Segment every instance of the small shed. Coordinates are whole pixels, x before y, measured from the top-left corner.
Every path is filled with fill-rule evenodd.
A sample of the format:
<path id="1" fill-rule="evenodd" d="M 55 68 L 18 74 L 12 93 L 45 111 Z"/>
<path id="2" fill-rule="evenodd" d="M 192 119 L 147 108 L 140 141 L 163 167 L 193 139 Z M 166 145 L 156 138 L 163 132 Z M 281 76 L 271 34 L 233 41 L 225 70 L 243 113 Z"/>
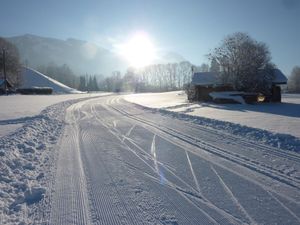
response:
<path id="1" fill-rule="evenodd" d="M 218 78 L 219 73 L 209 72 L 198 72 L 193 74 L 192 79 L 191 86 L 188 91 L 188 99 L 190 100 L 203 101 L 210 101 L 213 99 L 212 98 L 209 94 L 212 92 L 232 91 L 233 89 L 230 85 L 226 85 L 222 84 L 221 83 Z"/>
<path id="2" fill-rule="evenodd" d="M 271 95 L 269 101 L 276 102 L 281 102 L 281 86 L 279 85 L 283 85 L 287 84 L 288 79 L 287 78 L 279 69 L 274 69 L 273 71 L 274 75 L 274 79 L 272 83 Z"/>
<path id="3" fill-rule="evenodd" d="M 189 89 L 188 87 L 188 100 L 203 101 L 209 101 L 213 100 L 209 94 L 213 92 L 227 92 L 234 91 L 233 87 L 229 84 L 222 84 L 218 78 L 220 74 L 212 72 L 198 72 L 193 74 L 191 84 Z M 278 69 L 274 69 L 273 72 L 274 76 L 274 80 L 272 81 L 271 94 L 270 96 L 266 96 L 266 101 L 281 102 L 281 89 L 280 85 L 287 84 L 287 79 L 285 75 Z M 262 71 L 263 74 L 266 71 Z M 251 93 L 251 97 L 252 95 L 255 93 Z"/>

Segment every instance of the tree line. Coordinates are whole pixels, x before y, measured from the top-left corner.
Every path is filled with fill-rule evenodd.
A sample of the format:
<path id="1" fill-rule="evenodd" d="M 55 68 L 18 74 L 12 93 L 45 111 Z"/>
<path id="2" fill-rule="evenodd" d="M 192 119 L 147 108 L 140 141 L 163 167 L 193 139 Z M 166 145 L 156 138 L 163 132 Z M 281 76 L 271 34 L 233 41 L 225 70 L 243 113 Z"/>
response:
<path id="1" fill-rule="evenodd" d="M 51 63 L 46 66 L 43 65 L 38 67 L 37 70 L 42 73 L 49 77 L 58 81 L 72 88 L 79 89 L 77 90 L 84 91 L 99 91 L 98 83 L 96 75 L 83 75 L 79 76 L 73 73 L 72 69 L 66 64 L 64 64 L 60 66 L 53 63 Z"/>
<path id="2" fill-rule="evenodd" d="M 214 72 L 218 72 L 221 83 L 230 85 L 236 90 L 250 92 L 259 92 L 265 94 L 270 94 L 272 82 L 275 78 L 274 71 L 276 65 L 272 63 L 270 50 L 266 44 L 255 40 L 245 33 L 237 32 L 224 38 L 221 44 L 212 51 L 208 56 L 211 61 Z M 292 72 L 288 78 L 287 91 L 289 92 L 300 93 L 300 66 L 295 66 L 292 71 Z M 207 65 L 203 64 L 200 68 L 207 69 Z"/>
<path id="3" fill-rule="evenodd" d="M 3 53 L 5 50 L 5 60 L 6 72 L 8 80 L 11 84 L 15 86 L 19 86 L 20 85 L 22 81 L 21 76 L 21 69 L 22 69 L 18 50 L 13 44 L 0 37 L 0 79 L 4 79 L 3 66 L 4 68 L 4 57 Z"/>
<path id="4" fill-rule="evenodd" d="M 276 67 L 271 61 L 271 54 L 268 47 L 265 43 L 256 41 L 247 34 L 239 32 L 226 37 L 219 46 L 214 49 L 208 56 L 211 61 L 219 65 L 220 70 L 219 77 L 219 82 L 225 85 L 229 85 L 238 91 L 253 92 L 258 92 L 267 94 L 271 91 L 272 81 L 274 80 L 274 76 L 273 72 Z"/>
<path id="5" fill-rule="evenodd" d="M 300 93 L 300 66 L 295 66 L 292 71 L 288 81 L 288 84 L 287 91 L 293 93 Z"/>
<path id="6" fill-rule="evenodd" d="M 120 71 L 114 71 L 111 76 L 104 79 L 100 81 L 99 86 L 101 90 L 106 91 L 113 91 L 120 92 L 118 91 L 135 92 L 150 92 L 169 91 L 182 89 L 184 85 L 190 82 L 192 74 L 192 69 L 193 65 L 189 61 L 184 61 L 179 63 L 159 64 L 155 64 L 143 67 L 139 69 L 133 68 L 128 68 L 124 75 L 122 76 Z"/>
<path id="7" fill-rule="evenodd" d="M 197 67 L 186 61 L 178 63 L 160 64 L 150 65 L 140 69 L 130 68 L 122 75 L 120 71 L 114 71 L 108 78 L 100 75 L 83 75 L 79 76 L 73 73 L 72 69 L 66 64 L 58 65 L 52 63 L 35 68 L 40 72 L 68 86 L 84 91 L 113 91 L 148 92 L 169 91 L 182 89 L 186 84 L 190 83 L 193 72 L 215 72 L 219 74 L 219 78 L 223 83 L 232 85 L 236 90 L 240 90 L 252 92 L 268 92 L 270 84 L 273 78 L 272 69 L 277 68 L 271 61 L 271 54 L 266 44 L 255 40 L 245 33 L 238 32 L 224 38 L 220 45 L 208 54 L 209 64 L 204 63 Z M 6 53 L 6 69 L 10 83 L 17 87 L 21 84 L 22 80 L 20 75 L 22 68 L 18 51 L 16 47 L 5 39 L 0 37 L 0 50 L 5 49 Z M 295 93 L 300 93 L 300 66 L 295 66 L 289 78 L 287 91 Z M 0 79 L 3 79 L 3 68 L 4 62 L 2 53 L 0 55 Z M 262 70 L 267 72 L 261 73 Z"/>

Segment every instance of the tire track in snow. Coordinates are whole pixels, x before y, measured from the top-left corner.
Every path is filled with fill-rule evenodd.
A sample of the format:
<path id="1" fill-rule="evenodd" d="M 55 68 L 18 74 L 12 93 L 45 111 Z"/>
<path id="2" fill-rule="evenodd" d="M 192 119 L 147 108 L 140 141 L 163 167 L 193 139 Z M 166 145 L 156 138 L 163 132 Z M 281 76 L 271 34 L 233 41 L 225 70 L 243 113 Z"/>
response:
<path id="1" fill-rule="evenodd" d="M 122 137 L 119 133 L 118 135 L 118 131 L 114 130 L 115 131 L 112 131 L 117 137 L 119 139 Z M 254 183 L 256 183 L 257 184 L 264 189 L 264 187 L 263 187 L 260 185 L 259 185 L 260 184 L 254 181 Z M 169 138 L 165 139 L 168 140 L 172 140 Z M 229 170 L 227 170 L 231 172 L 233 171 Z M 249 179 L 250 181 L 252 180 L 250 179 Z M 110 127 L 109 125 L 108 127 Z M 128 138 L 127 140 L 129 140 Z M 205 144 L 204 142 L 203 144 Z"/>
<path id="2" fill-rule="evenodd" d="M 207 200 L 205 199 L 202 200 L 202 197 L 189 192 L 188 191 L 183 189 L 175 184 L 171 182 L 166 179 L 166 180 L 163 185 L 164 187 L 168 187 L 170 189 L 174 191 L 182 197 L 190 204 L 206 216 L 211 222 L 215 224 L 219 224 L 217 221 L 204 210 L 199 206 L 194 203 L 190 198 L 192 198 L 198 202 L 199 202 L 205 205 L 209 208 L 215 210 L 215 212 L 219 213 L 220 216 L 222 216 L 233 224 L 240 224 L 243 222 L 219 208 L 218 208 Z M 141 173 L 155 182 L 160 185 L 162 185 L 161 180 L 162 179 L 157 178 L 146 172 L 141 170 L 133 165 L 130 164 L 126 162 L 123 162 L 126 164 L 137 172 Z M 203 221 L 199 222 L 202 224 Z"/>
<path id="3" fill-rule="evenodd" d="M 127 148 L 129 150 L 141 160 L 149 167 L 155 172 L 159 175 L 159 174 L 156 169 L 157 168 L 154 168 L 138 154 L 125 143 L 124 144 Z M 116 132 L 112 131 L 109 125 L 105 125 L 105 122 L 100 119 L 100 118 L 96 116 L 96 119 L 102 124 L 115 136 L 121 141 L 123 140 L 120 137 L 121 134 L 120 134 Z M 169 184 L 169 185 L 173 187 L 172 191 L 173 190 L 176 191 L 178 194 L 182 196 L 182 192 L 171 182 L 166 179 L 166 180 Z M 191 201 L 188 198 L 184 197 L 187 201 L 195 207 L 202 213 L 203 210 L 197 206 Z M 212 223 L 217 224 L 214 219 L 206 213 L 204 215 L 211 221 L 215 221 Z M 177 206 L 173 204 L 176 209 L 176 210 L 180 211 Z M 188 219 L 189 218 L 185 216 L 187 215 L 182 214 L 182 215 Z M 161 185 L 161 180 L 160 183 Z"/>
<path id="4" fill-rule="evenodd" d="M 156 172 L 160 175 L 160 174 L 157 162 L 156 150 L 155 141 L 156 135 L 154 134 L 151 146 L 151 154 L 152 154 L 155 167 Z"/>
<path id="5" fill-rule="evenodd" d="M 254 151 L 259 152 L 263 151 L 267 153 L 271 153 L 271 155 L 276 156 L 297 162 L 300 162 L 299 154 L 295 153 L 295 152 L 283 150 L 277 147 L 270 146 L 265 144 L 259 143 L 246 137 L 237 136 L 229 133 L 225 131 L 220 130 L 214 127 L 208 127 L 204 124 L 194 123 L 190 123 L 190 120 L 184 120 L 189 119 L 189 115 L 185 118 L 185 114 L 183 120 L 178 113 L 165 110 L 157 109 L 149 108 L 151 107 L 142 106 L 138 104 L 129 102 L 123 98 L 119 96 L 119 102 L 124 105 L 125 102 L 128 106 L 129 104 L 130 109 L 134 108 L 134 107 L 140 110 L 145 111 L 152 114 L 157 113 L 161 114 L 164 117 L 171 117 L 184 123 L 187 127 L 191 129 L 195 128 L 196 130 L 200 130 L 210 134 L 219 136 L 226 140 L 230 140 L 234 142 L 238 142 L 243 144 L 243 145 L 248 147 L 252 147 Z M 192 121 L 197 118 L 191 117 Z"/>
<path id="6" fill-rule="evenodd" d="M 218 224 L 213 218 L 187 198 L 186 198 L 185 194 L 191 195 L 190 194 L 190 193 L 178 187 L 174 184 L 171 182 L 167 180 L 164 181 L 168 182 L 168 186 L 174 191 L 181 196 L 190 204 L 202 213 L 210 221 L 214 224 Z M 108 124 L 107 124 L 98 117 L 96 115 L 96 119 L 112 133 L 115 137 L 121 141 L 122 141 L 122 136 L 124 137 L 115 127 L 110 126 L 109 122 Z M 146 160 L 145 162 L 144 156 L 139 155 L 138 153 L 125 143 L 123 143 L 127 148 L 130 152 L 131 152 L 142 161 L 151 169 L 159 175 L 158 171 L 158 164 L 157 166 L 157 167 L 152 167 Z M 186 218 L 189 222 L 188 224 L 194 224 L 189 218 L 191 217 L 190 216 L 183 213 L 181 211 L 176 205 L 173 201 L 166 196 L 166 198 L 168 198 L 170 202 L 177 211 L 181 212 L 182 216 Z M 155 135 L 154 135 L 152 143 L 152 152 L 155 156 L 156 155 L 155 142 Z M 161 185 L 162 185 L 161 180 L 162 179 L 155 178 L 154 179 L 158 181 L 157 183 Z M 138 146 L 145 154 L 149 155 L 147 152 Z M 199 220 L 196 224 L 202 224 L 203 220 Z M 154 160 L 152 156 L 150 155 L 151 160 Z M 158 192 L 161 192 L 161 190 L 157 189 Z M 180 176 L 177 178 L 181 180 Z M 125 138 L 130 140 L 130 139 L 126 137 Z M 150 175 L 149 175 L 150 176 L 154 178 Z"/>
<path id="7" fill-rule="evenodd" d="M 82 149 L 85 151 L 84 155 L 87 165 L 87 172 L 89 175 L 89 182 L 88 189 L 90 194 L 92 198 L 91 203 L 93 209 L 92 212 L 94 220 L 93 221 L 94 223 L 117 224 L 125 224 L 121 219 L 122 214 L 126 213 L 126 223 L 136 224 L 132 218 L 135 217 L 129 212 L 123 199 L 118 191 L 117 186 L 115 182 L 105 164 L 105 162 L 101 156 L 101 153 L 97 152 L 96 150 L 98 146 L 95 144 L 96 138 L 88 132 L 84 132 L 83 136 L 89 145 L 91 145 L 88 150 Z M 101 171 L 101 176 L 96 172 L 94 171 Z M 112 184 L 113 188 L 110 187 Z"/>
<path id="8" fill-rule="evenodd" d="M 97 116 L 96 112 L 93 113 L 95 113 L 95 117 L 97 121 L 105 127 L 106 127 L 109 132 L 122 142 L 122 141 L 119 136 L 120 136 L 119 134 L 113 131 L 112 130 L 109 124 L 107 124 L 98 117 Z M 135 155 L 141 160 L 148 166 L 153 170 L 155 169 L 149 164 L 144 159 L 140 158 L 140 156 L 128 146 L 124 143 L 124 147 L 125 145 L 126 147 L 127 148 Z M 191 223 L 190 222 L 192 221 L 190 221 L 188 217 L 185 216 L 187 215 L 182 214 L 182 216 L 186 218 L 189 222 L 189 224 L 193 224 Z M 180 211 L 176 206 L 175 204 L 172 204 L 174 208 L 180 212 Z M 156 215 L 149 215 L 152 217 L 158 216 Z M 162 192 L 158 189 L 157 190 L 158 192 Z M 160 221 L 159 219 L 159 223 L 163 223 Z M 164 208 L 163 206 L 162 208 Z"/>
<path id="9" fill-rule="evenodd" d="M 199 186 L 199 184 L 193 168 L 188 152 L 185 150 L 185 153 L 188 161 L 189 167 L 191 171 L 195 184 L 199 193 L 201 194 L 200 184 Z"/>
<path id="10" fill-rule="evenodd" d="M 104 161 L 101 156 L 96 150 L 98 146 L 95 144 L 97 140 L 90 132 L 90 129 L 88 129 L 92 124 L 85 129 L 81 129 L 80 136 L 82 145 L 81 146 L 83 157 L 85 161 L 85 172 L 86 170 L 88 184 L 87 187 L 90 196 L 90 200 L 91 216 L 93 220 L 93 223 L 100 224 L 132 224 L 136 224 L 132 218 L 134 218 L 131 213 L 127 210 L 125 203 L 122 198 L 117 189 L 117 187 L 114 181 L 110 175 L 110 173 L 106 166 Z M 89 117 L 92 121 L 95 116 L 96 112 L 93 104 L 89 106 L 90 112 Z M 113 184 L 113 190 L 106 185 Z M 105 172 L 100 175 L 97 171 Z M 127 213 L 127 217 L 120 219 L 125 216 L 124 213 Z M 116 125 L 116 123 L 112 123 L 112 127 Z M 83 124 L 88 121 L 83 121 L 82 120 Z M 121 205 L 117 203 L 120 201 Z M 122 210 L 125 209 L 125 212 Z M 99 161 L 101 162 L 99 165 Z"/>
<path id="11" fill-rule="evenodd" d="M 128 131 L 124 137 L 123 137 L 122 141 L 123 143 L 126 137 L 128 138 L 133 130 L 136 126 L 136 124 L 132 125 L 132 126 Z"/>
<path id="12" fill-rule="evenodd" d="M 244 158 L 243 156 L 235 154 L 224 149 L 222 149 L 211 144 L 194 138 L 186 134 L 183 134 L 171 128 L 162 126 L 163 125 L 158 125 L 153 122 L 136 116 L 137 115 L 130 114 L 121 109 L 111 106 L 111 108 L 122 114 L 127 117 L 144 124 L 154 128 L 168 135 L 170 135 L 189 144 L 193 145 L 206 151 L 242 166 L 259 173 L 286 184 L 294 188 L 300 189 L 296 184 L 300 184 L 299 181 L 278 171 L 255 162 L 253 160 L 249 161 L 248 158 Z"/>
<path id="13" fill-rule="evenodd" d="M 214 173 L 215 173 L 219 180 L 225 191 L 230 197 L 232 200 L 244 215 L 250 222 L 252 224 L 257 224 L 257 222 L 252 218 L 234 195 L 230 189 L 226 184 L 225 182 L 212 165 L 211 164 L 211 168 Z"/>
<path id="14" fill-rule="evenodd" d="M 251 140 L 240 137 L 233 136 L 219 130 L 215 130 L 211 128 L 204 127 L 200 125 L 190 124 L 192 123 L 186 123 L 187 126 L 192 128 L 206 132 L 210 134 L 215 135 L 222 137 L 222 139 L 230 140 L 234 142 L 238 142 L 242 144 L 246 147 L 251 147 L 253 151 L 260 152 L 262 151 L 273 156 L 277 156 L 278 157 L 283 158 L 294 161 L 299 163 L 300 159 L 299 154 L 292 152 L 283 150 L 269 146 L 258 143 Z"/>
<path id="15" fill-rule="evenodd" d="M 299 222 L 300 225 L 300 218 L 292 211 L 283 203 L 273 194 L 269 191 L 267 190 L 266 190 L 269 195 L 274 199 L 289 213 Z"/>
<path id="16" fill-rule="evenodd" d="M 236 224 L 236 221 L 240 221 L 239 219 L 227 213 L 227 212 L 220 208 L 215 205 L 210 201 L 203 196 L 199 196 L 195 195 L 188 191 L 184 191 L 184 189 L 180 188 L 175 184 L 168 180 L 168 179 L 164 178 L 166 183 L 167 181 L 170 187 L 171 185 L 175 191 L 179 194 L 182 195 L 182 193 L 186 195 L 186 194 L 190 196 L 197 197 L 197 200 L 204 204 L 208 207 L 214 210 L 234 224 Z M 122 134 L 118 132 L 115 128 L 110 126 L 108 123 L 106 126 L 104 121 L 103 121 L 98 117 L 95 118 L 100 122 L 114 135 L 121 141 L 122 141 L 121 137 L 123 136 Z M 160 177 L 160 175 L 157 171 L 155 167 L 154 168 L 144 159 L 144 155 L 140 155 L 129 146 L 125 143 L 124 143 L 126 147 L 146 164 Z M 164 167 L 167 170 L 175 177 L 179 180 L 189 188 L 197 193 L 197 190 L 193 187 L 188 184 L 184 181 L 172 171 L 171 171 L 161 163 L 160 165 Z M 136 146 L 145 154 L 150 156 L 151 159 L 154 160 L 152 156 L 146 151 L 144 150 L 135 143 L 132 143 Z M 190 200 L 188 198 L 188 202 L 198 209 L 201 213 L 204 210 L 202 209 Z M 153 141 L 152 142 L 152 146 L 154 146 Z M 109 110 L 108 108 L 105 109 Z M 111 130 L 114 129 L 115 131 Z M 208 214 L 207 215 L 210 217 Z"/>
<path id="17" fill-rule="evenodd" d="M 195 142 L 201 142 L 197 135 L 200 131 L 208 137 L 210 137 L 210 134 L 217 137 L 221 140 L 229 140 L 229 144 L 230 143 L 238 143 L 246 147 L 247 151 L 250 155 L 250 157 L 241 157 L 245 156 L 245 152 L 239 150 L 235 151 L 229 151 L 230 154 L 240 157 L 244 160 L 249 161 L 258 167 L 264 167 L 268 170 L 275 171 L 277 174 L 285 176 L 288 180 L 291 176 L 294 182 L 300 181 L 300 177 L 296 173 L 300 169 L 298 166 L 298 170 L 294 170 L 292 165 L 289 170 L 285 169 L 284 170 L 278 165 L 269 164 L 268 162 L 264 162 L 265 154 L 272 157 L 274 161 L 278 159 L 284 163 L 285 165 L 289 165 L 294 162 L 299 165 L 300 159 L 299 154 L 293 152 L 287 151 L 282 150 L 277 148 L 265 145 L 246 139 L 242 137 L 237 137 L 230 134 L 226 133 L 221 130 L 216 130 L 199 124 L 195 124 L 181 120 L 180 122 L 184 124 L 186 128 L 181 130 L 182 131 L 189 131 L 190 136 L 194 137 Z M 154 114 L 156 111 L 152 109 L 145 107 L 140 107 L 135 104 L 131 104 L 130 106 L 136 106 L 140 110 L 146 110 L 150 113 Z M 209 142 L 202 142 L 204 145 L 209 144 L 212 148 L 214 147 L 218 148 L 218 145 L 214 144 L 213 141 Z M 166 118 L 171 116 L 166 112 L 158 111 L 163 114 L 162 116 Z M 253 157 L 252 154 L 258 154 L 258 157 Z M 286 164 L 284 160 L 289 160 L 290 162 Z M 131 111 L 135 107 L 130 107 L 129 111 Z M 227 146 L 228 142 L 227 141 L 223 143 Z M 176 122 L 174 125 L 169 127 L 176 127 Z M 175 118 L 180 119 L 176 117 L 176 114 L 174 114 Z M 127 102 L 123 100 L 122 103 Z M 177 126 L 180 130 L 180 126 Z M 230 145 L 228 147 L 230 150 Z M 134 115 L 132 112 L 131 115 Z M 266 174 L 270 175 L 271 173 Z M 224 149 L 224 147 L 221 148 Z"/>
<path id="18" fill-rule="evenodd" d="M 135 114 L 130 114 L 130 115 L 125 112 L 125 113 L 114 107 L 112 107 L 113 109 L 122 114 L 130 118 L 135 116 L 133 115 Z M 263 186 L 259 183 L 255 181 L 252 181 L 253 182 L 258 185 L 264 190 L 272 191 L 267 188 L 268 187 Z M 144 120 L 143 119 L 139 120 L 134 118 L 131 118 L 135 121 L 142 122 L 143 124 Z M 293 200 L 286 196 L 281 196 L 290 200 Z M 155 127 L 156 128 L 159 130 L 161 130 L 161 125 L 160 123 L 159 128 Z M 289 208 L 287 208 L 282 205 L 284 209 L 285 208 L 286 210 Z M 254 171 L 258 172 L 262 172 L 258 170 L 256 170 Z M 268 177 L 268 172 L 267 174 L 263 173 L 263 175 L 267 175 Z M 204 145 L 207 143 L 200 142 Z M 215 146 L 211 146 L 214 150 Z M 297 203 L 297 201 L 293 201 L 291 202 Z M 137 113 L 138 116 L 141 113 Z M 168 137 L 166 140 L 170 140 Z M 272 171 L 274 172 L 275 171 L 271 168 Z M 228 170 L 232 172 L 234 172 L 230 170 L 230 169 Z M 163 129 L 162 132 L 165 132 Z M 182 140 L 180 137 L 179 140 Z M 271 178 L 274 178 L 272 175 Z M 277 180 L 276 178 L 275 176 L 275 180 Z M 152 126 L 152 125 L 153 124 L 149 125 Z M 223 168 L 226 169 L 226 167 Z M 269 169 L 271 169 L 270 168 L 266 168 Z M 147 129 L 146 126 L 145 128 Z M 171 135 L 173 136 L 172 133 Z M 184 138 L 183 140 L 185 141 Z M 281 181 L 283 180 L 278 180 Z M 208 145 L 210 146 L 210 144 Z M 220 150 L 222 150 L 221 148 Z M 246 168 L 248 168 L 247 166 Z M 250 179 L 246 179 L 248 180 Z M 251 182 L 251 178 L 250 180 Z M 285 183 L 284 181 L 283 183 Z M 296 218 L 297 220 L 297 217 Z"/>

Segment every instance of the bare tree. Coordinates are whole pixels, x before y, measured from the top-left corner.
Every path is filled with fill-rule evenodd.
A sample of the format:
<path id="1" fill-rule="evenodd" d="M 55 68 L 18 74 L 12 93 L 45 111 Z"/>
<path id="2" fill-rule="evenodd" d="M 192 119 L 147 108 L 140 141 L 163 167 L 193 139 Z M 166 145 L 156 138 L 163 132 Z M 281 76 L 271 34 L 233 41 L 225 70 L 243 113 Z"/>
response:
<path id="1" fill-rule="evenodd" d="M 184 61 L 179 63 L 159 64 L 150 65 L 144 68 L 140 69 L 139 76 L 142 77 L 141 81 L 142 81 L 146 89 L 153 91 L 166 91 L 182 89 L 185 84 L 190 82 L 191 78 L 191 68 L 192 66 L 190 62 Z"/>
<path id="2" fill-rule="evenodd" d="M 221 73 L 220 78 L 222 83 L 231 84 L 236 90 L 260 92 L 265 93 L 270 90 L 270 86 L 274 77 L 272 70 L 275 66 L 271 62 L 271 56 L 268 48 L 265 43 L 258 42 L 245 33 L 234 33 L 234 34 L 227 36 L 223 41 L 219 47 L 215 48 L 213 52 L 209 56 L 210 59 L 216 61 L 220 66 Z"/>
<path id="3" fill-rule="evenodd" d="M 5 56 L 6 54 L 5 61 L 7 78 L 10 82 L 16 86 L 20 85 L 21 81 L 21 74 L 20 76 L 21 71 L 21 67 L 19 54 L 17 48 L 11 43 L 0 37 L 0 52 L 1 50 L 0 59 L 0 78 L 3 78 L 3 72 L 2 74 L 4 62 L 2 51 L 5 51 Z"/>
<path id="4" fill-rule="evenodd" d="M 295 66 L 297 67 L 294 67 L 290 76 L 288 83 L 288 88 L 290 92 L 293 92 L 300 93 L 300 68 L 299 66 Z"/>
<path id="5" fill-rule="evenodd" d="M 122 87 L 122 91 L 131 92 L 137 92 L 138 88 L 138 78 L 136 72 L 134 68 L 128 68 L 126 73 L 125 74 L 123 78 Z"/>

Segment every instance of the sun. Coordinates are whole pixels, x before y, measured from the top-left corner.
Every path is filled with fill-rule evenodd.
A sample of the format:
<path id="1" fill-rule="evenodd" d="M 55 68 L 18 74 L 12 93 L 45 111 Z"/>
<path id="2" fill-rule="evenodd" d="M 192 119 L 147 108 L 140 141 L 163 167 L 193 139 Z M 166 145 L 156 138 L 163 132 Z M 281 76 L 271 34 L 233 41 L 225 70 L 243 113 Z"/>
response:
<path id="1" fill-rule="evenodd" d="M 154 45 L 147 33 L 143 32 L 137 32 L 130 36 L 130 37 L 126 42 L 118 46 L 118 50 L 120 54 L 124 56 L 131 66 L 138 68 L 140 68 L 148 65 L 152 63 L 156 57 L 156 50 Z"/>

